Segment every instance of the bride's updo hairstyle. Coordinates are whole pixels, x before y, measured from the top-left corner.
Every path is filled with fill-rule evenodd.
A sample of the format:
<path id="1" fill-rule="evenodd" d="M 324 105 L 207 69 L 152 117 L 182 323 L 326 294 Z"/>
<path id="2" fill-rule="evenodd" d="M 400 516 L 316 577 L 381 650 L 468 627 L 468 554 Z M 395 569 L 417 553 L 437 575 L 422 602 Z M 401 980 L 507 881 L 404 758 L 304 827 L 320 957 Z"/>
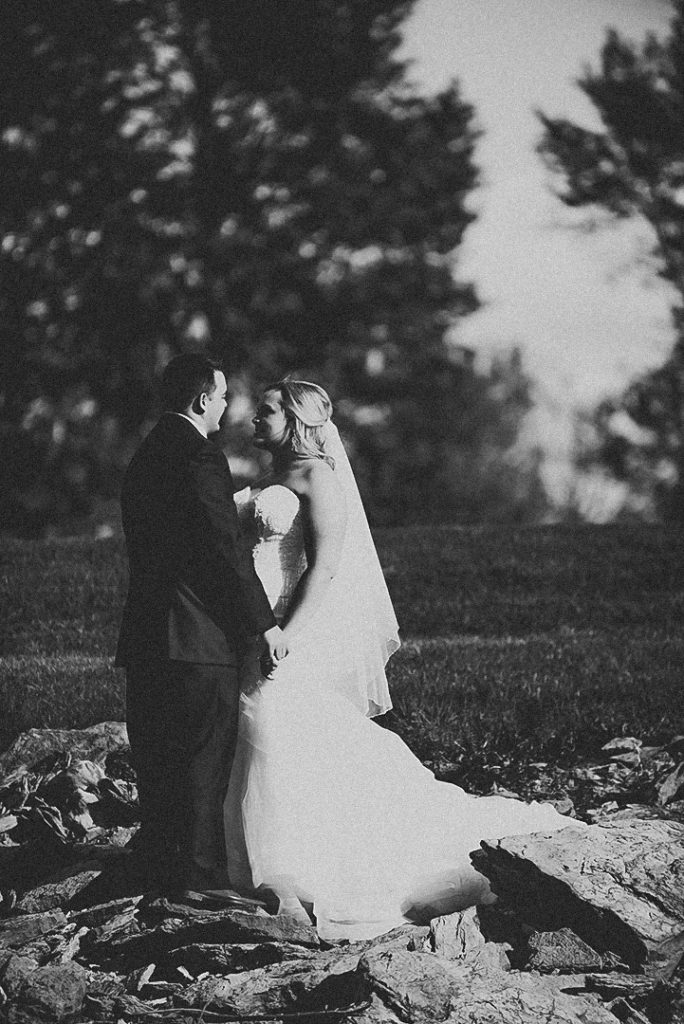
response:
<path id="1" fill-rule="evenodd" d="M 324 389 L 314 383 L 285 378 L 267 387 L 266 391 L 277 391 L 287 420 L 291 428 L 290 443 L 293 451 L 297 454 L 305 457 L 321 459 L 334 468 L 334 459 L 325 453 L 324 446 L 327 424 L 332 414 L 332 402 Z"/>

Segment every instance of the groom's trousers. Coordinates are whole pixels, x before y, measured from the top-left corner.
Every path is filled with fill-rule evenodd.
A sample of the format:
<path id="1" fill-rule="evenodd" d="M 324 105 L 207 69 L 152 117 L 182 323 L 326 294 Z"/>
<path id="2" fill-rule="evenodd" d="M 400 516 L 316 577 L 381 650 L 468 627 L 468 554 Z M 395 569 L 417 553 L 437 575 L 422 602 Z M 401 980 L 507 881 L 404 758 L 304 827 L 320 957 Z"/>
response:
<path id="1" fill-rule="evenodd" d="M 127 666 L 126 706 L 132 764 L 137 774 L 144 849 L 155 881 L 164 887 L 208 887 L 226 884 L 223 807 L 236 745 L 239 702 L 238 671 L 237 667 L 142 659 Z"/>

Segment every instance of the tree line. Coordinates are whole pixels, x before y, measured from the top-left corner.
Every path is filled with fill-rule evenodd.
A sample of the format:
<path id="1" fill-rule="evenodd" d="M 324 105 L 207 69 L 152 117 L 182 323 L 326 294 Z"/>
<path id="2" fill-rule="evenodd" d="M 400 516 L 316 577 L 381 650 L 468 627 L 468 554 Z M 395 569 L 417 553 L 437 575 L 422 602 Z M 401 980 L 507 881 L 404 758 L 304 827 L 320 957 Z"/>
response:
<path id="1" fill-rule="evenodd" d="M 475 518 L 533 520 L 546 510 L 536 455 L 521 460 L 515 441 L 531 402 L 530 383 L 516 352 L 483 371 L 457 340 L 459 321 L 479 306 L 474 287 L 458 275 L 458 250 L 473 215 L 467 200 L 477 184 L 475 113 L 454 83 L 436 96 L 419 95 L 396 53 L 414 0 L 221 0 L 68 0 L 7 0 L 0 8 L 0 28 L 7 52 L 0 66 L 0 161 L 4 186 L 0 200 L 0 463 L 0 514 L 4 530 L 36 537 L 55 525 L 77 522 L 116 497 L 123 469 L 138 442 L 158 414 L 157 386 L 161 370 L 173 353 L 199 349 L 224 360 L 232 399 L 224 441 L 239 479 L 255 472 L 248 427 L 253 393 L 258 387 L 289 372 L 318 381 L 331 392 L 371 518 L 377 525 Z M 544 152 L 567 177 L 566 201 L 604 203 L 619 217 L 637 209 L 657 224 L 669 274 L 681 281 L 678 192 L 682 172 L 681 5 L 671 39 L 636 51 L 612 35 L 604 50 L 602 71 L 582 83 L 607 123 L 602 136 L 545 117 Z M 681 368 L 681 343 L 666 368 L 641 382 L 624 399 L 635 417 L 648 420 L 674 464 L 682 466 L 670 440 L 682 422 L 673 383 Z M 633 472 L 634 456 L 617 450 L 606 432 L 601 452 L 616 472 Z M 675 515 L 680 491 L 670 485 L 660 507 Z M 661 456 L 656 451 L 641 456 L 646 477 Z"/>
<path id="2" fill-rule="evenodd" d="M 477 180 L 474 115 L 455 84 L 431 98 L 416 94 L 396 53 L 412 2 L 400 0 L 112 0 L 9 1 L 0 7 L 0 31 L 10 50 L 0 68 L 0 155 L 5 186 L 0 201 L 2 296 L 0 300 L 0 422 L 4 451 L 0 498 L 5 529 L 37 535 L 53 523 L 86 516 L 96 502 L 113 500 L 130 453 L 157 414 L 156 387 L 162 366 L 174 352 L 200 349 L 225 360 L 233 402 L 225 442 L 239 472 L 249 469 L 249 400 L 255 388 L 290 371 L 326 385 L 336 402 L 338 422 L 348 441 L 371 517 L 377 524 L 534 513 L 541 499 L 536 464 L 516 465 L 510 453 L 530 400 L 528 382 L 515 355 L 480 373 L 467 352 L 445 341 L 445 331 L 478 306 L 473 286 L 458 279 L 456 253 L 473 215 L 465 203 Z"/>

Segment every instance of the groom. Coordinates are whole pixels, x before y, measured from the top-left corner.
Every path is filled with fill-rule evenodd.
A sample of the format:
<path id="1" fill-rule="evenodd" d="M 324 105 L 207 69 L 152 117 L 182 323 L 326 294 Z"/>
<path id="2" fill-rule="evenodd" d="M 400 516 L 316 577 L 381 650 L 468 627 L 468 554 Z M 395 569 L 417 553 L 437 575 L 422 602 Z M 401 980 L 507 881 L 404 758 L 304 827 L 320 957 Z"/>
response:
<path id="1" fill-rule="evenodd" d="M 115 663 L 126 668 L 127 723 L 132 762 L 137 775 L 142 824 L 138 845 L 145 859 L 148 883 L 169 892 L 223 890 L 227 885 L 222 808 L 236 744 L 239 694 L 238 666 L 247 643 L 260 634 L 272 665 L 288 652 L 238 525 L 231 474 L 222 450 L 207 438 L 217 431 L 226 406 L 226 378 L 218 365 L 200 354 L 183 354 L 170 361 L 162 379 L 162 395 L 166 411 L 136 452 L 125 475 L 120 503 L 131 574 Z"/>

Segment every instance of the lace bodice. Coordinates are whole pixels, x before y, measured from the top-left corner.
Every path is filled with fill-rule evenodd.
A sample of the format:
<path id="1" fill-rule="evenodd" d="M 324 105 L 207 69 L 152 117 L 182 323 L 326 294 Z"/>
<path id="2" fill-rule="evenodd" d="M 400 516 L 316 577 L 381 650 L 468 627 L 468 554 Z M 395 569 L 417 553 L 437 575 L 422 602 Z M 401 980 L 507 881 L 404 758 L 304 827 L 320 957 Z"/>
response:
<path id="1" fill-rule="evenodd" d="M 236 498 L 241 516 L 251 516 L 256 534 L 256 541 L 253 548 L 254 565 L 278 622 L 283 617 L 295 588 L 306 566 L 301 508 L 299 499 L 292 489 L 274 483 L 244 501 L 239 501 L 242 491 Z"/>

